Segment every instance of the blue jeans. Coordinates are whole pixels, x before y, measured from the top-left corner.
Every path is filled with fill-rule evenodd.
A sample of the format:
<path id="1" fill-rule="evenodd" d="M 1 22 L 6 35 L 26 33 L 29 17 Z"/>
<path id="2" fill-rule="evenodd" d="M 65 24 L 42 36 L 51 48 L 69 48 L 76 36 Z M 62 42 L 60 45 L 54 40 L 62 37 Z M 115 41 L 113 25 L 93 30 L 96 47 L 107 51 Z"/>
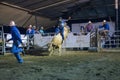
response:
<path id="1" fill-rule="evenodd" d="M 61 26 L 60 26 L 59 30 L 60 28 L 60 33 L 62 37 L 62 40 L 64 40 L 64 28 L 65 27 Z"/>
<path id="2" fill-rule="evenodd" d="M 11 51 L 14 55 L 19 63 L 22 63 L 23 61 L 22 57 L 20 56 L 19 52 L 22 52 L 24 50 L 21 48 L 19 48 L 19 44 L 21 44 L 17 41 L 14 41 L 13 44 Z"/>
<path id="3" fill-rule="evenodd" d="M 64 34 L 65 33 L 61 32 L 60 33 L 62 37 L 62 40 L 64 40 Z"/>

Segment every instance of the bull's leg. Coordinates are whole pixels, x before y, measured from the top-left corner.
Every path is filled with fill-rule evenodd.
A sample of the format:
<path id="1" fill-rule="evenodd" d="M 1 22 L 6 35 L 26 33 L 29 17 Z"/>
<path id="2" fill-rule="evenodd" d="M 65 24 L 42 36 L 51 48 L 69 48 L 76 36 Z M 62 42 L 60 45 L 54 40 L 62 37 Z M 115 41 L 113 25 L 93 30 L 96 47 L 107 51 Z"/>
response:
<path id="1" fill-rule="evenodd" d="M 50 57 L 51 56 L 53 52 L 53 48 L 52 44 L 50 44 L 48 49 L 49 53 Z"/>
<path id="2" fill-rule="evenodd" d="M 60 56 L 61 56 L 61 52 L 62 46 L 60 44 L 59 49 L 59 53 L 58 51 L 59 55 Z"/>
<path id="3" fill-rule="evenodd" d="M 49 54 L 50 57 L 53 53 L 53 49 L 52 49 Z"/>

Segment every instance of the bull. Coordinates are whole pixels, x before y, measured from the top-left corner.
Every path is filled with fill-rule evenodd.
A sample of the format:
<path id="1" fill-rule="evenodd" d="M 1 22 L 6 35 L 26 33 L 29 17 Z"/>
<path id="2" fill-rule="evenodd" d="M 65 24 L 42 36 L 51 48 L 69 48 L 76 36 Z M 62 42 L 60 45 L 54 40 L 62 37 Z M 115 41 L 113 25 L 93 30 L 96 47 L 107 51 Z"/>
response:
<path id="1" fill-rule="evenodd" d="M 55 49 L 58 49 L 59 56 L 61 56 L 62 42 L 63 44 L 62 39 L 62 37 L 60 33 L 56 35 L 52 38 L 52 39 L 48 46 L 49 55 L 51 56 L 55 51 Z M 65 41 L 67 37 L 69 32 L 70 32 L 70 30 L 66 24 L 64 27 L 64 39 Z"/>

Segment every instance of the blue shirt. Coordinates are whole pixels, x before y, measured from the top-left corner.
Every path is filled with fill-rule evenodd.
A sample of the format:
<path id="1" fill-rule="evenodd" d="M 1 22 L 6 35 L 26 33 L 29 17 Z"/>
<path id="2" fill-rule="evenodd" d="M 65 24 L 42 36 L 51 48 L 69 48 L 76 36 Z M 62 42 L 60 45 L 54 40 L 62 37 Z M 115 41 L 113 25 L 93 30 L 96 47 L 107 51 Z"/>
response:
<path id="1" fill-rule="evenodd" d="M 55 30 L 56 35 L 57 34 L 60 33 L 64 33 L 64 27 L 57 27 Z"/>
<path id="2" fill-rule="evenodd" d="M 56 27 L 55 29 L 55 33 L 58 34 L 60 31 L 59 27 Z"/>
<path id="3" fill-rule="evenodd" d="M 66 22 L 67 21 L 69 20 L 63 19 L 59 20 L 59 22 L 60 26 L 64 26 Z"/>
<path id="4" fill-rule="evenodd" d="M 33 29 L 29 30 L 29 28 L 26 32 L 27 35 L 35 34 L 35 30 Z"/>
<path id="5" fill-rule="evenodd" d="M 20 33 L 16 26 L 11 26 L 11 32 L 12 38 L 9 40 L 17 41 L 18 40 L 21 44 L 22 42 L 22 41 Z"/>
<path id="6" fill-rule="evenodd" d="M 33 29 L 28 29 L 26 32 L 27 35 L 29 35 L 29 38 L 33 38 L 34 34 L 35 34 L 35 30 Z"/>
<path id="7" fill-rule="evenodd" d="M 40 29 L 39 31 L 43 36 L 44 34 L 44 33 L 43 29 Z"/>
<path id="8" fill-rule="evenodd" d="M 109 27 L 108 23 L 104 24 L 103 26 L 99 26 L 99 28 L 104 28 L 104 30 L 109 30 Z"/>

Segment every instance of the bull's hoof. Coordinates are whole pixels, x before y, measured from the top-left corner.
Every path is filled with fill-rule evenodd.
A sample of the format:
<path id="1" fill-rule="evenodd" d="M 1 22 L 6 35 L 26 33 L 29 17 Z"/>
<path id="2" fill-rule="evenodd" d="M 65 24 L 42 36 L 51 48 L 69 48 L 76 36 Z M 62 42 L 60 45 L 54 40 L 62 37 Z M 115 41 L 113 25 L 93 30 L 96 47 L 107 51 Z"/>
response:
<path id="1" fill-rule="evenodd" d="M 49 53 L 49 56 L 52 56 L 52 53 Z"/>

